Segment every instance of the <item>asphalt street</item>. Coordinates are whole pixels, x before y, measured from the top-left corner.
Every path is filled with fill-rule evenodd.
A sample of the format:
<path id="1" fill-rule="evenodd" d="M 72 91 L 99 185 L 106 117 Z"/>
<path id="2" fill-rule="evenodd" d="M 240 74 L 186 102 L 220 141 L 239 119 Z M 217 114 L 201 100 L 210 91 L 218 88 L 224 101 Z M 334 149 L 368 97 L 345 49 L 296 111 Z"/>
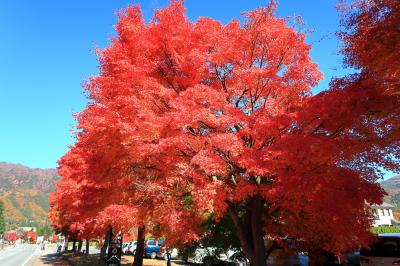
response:
<path id="1" fill-rule="evenodd" d="M 37 250 L 39 246 L 35 245 L 22 244 L 18 245 L 14 246 L 16 247 L 10 247 L 3 250 L 0 250 L 0 265 L 19 266 L 25 266 L 26 263 L 30 260 Z"/>

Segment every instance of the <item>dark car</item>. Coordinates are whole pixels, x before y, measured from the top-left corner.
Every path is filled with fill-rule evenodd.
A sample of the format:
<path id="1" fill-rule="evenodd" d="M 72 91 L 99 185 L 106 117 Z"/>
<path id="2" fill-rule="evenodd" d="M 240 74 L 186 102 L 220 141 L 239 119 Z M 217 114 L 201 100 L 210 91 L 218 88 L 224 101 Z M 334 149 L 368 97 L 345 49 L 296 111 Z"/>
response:
<path id="1" fill-rule="evenodd" d="M 392 233 L 394 234 L 379 234 L 377 242 L 373 243 L 369 248 L 363 248 L 360 252 L 361 256 L 360 260 L 362 266 L 395 265 L 400 265 L 400 234 Z"/>

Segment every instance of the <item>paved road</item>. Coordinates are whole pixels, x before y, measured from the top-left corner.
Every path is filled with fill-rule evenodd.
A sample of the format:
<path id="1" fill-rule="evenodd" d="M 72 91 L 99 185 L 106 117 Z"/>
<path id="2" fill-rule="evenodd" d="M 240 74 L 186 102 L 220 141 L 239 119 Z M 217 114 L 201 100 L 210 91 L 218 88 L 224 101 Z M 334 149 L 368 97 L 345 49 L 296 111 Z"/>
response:
<path id="1" fill-rule="evenodd" d="M 33 256 L 35 252 L 38 248 L 36 245 L 20 244 L 21 245 L 17 245 L 14 247 L 8 248 L 4 250 L 0 250 L 0 265 L 24 266 L 25 263 Z"/>

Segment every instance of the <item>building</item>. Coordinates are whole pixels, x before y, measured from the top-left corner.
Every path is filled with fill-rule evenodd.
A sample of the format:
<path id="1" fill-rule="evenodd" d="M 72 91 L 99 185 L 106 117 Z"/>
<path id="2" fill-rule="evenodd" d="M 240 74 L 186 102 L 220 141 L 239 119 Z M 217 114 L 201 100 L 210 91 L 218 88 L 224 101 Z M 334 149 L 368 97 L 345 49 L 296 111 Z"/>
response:
<path id="1" fill-rule="evenodd" d="M 379 205 L 370 205 L 371 210 L 373 217 L 373 225 L 374 227 L 383 226 L 392 226 L 394 221 L 393 210 L 394 206 L 388 203 L 384 202 L 383 204 Z"/>
<path id="2" fill-rule="evenodd" d="M 31 231 L 36 232 L 37 228 L 35 227 L 18 227 L 18 230 L 21 230 L 23 232 L 27 232 Z"/>

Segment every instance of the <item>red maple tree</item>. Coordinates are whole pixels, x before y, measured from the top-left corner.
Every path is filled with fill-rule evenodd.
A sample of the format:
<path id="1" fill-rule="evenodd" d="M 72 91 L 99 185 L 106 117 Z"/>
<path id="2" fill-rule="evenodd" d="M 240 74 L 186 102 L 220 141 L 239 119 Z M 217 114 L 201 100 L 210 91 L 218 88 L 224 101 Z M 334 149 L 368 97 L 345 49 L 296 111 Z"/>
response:
<path id="1" fill-rule="evenodd" d="M 340 81 L 334 82 L 331 89 L 312 96 L 311 89 L 322 77 L 309 55 L 310 46 L 304 42 L 305 35 L 288 26 L 285 19 L 275 17 L 276 3 L 246 13 L 243 25 L 236 19 L 225 25 L 208 18 L 201 18 L 195 22 L 188 21 L 181 1 L 172 1 L 168 7 L 156 11 L 153 19 L 145 24 L 138 6 L 130 7 L 120 12 L 116 29 L 118 34 L 107 48 L 99 52 L 100 74 L 91 78 L 87 85 L 87 91 L 90 101 L 86 109 L 77 116 L 78 123 L 77 142 L 60 161 L 60 175 L 76 182 L 76 186 L 87 189 L 86 193 L 75 193 L 76 202 L 91 200 L 76 207 L 64 206 L 73 210 L 74 216 L 89 219 L 98 215 L 109 203 L 133 207 L 141 225 L 146 225 L 146 230 L 157 235 L 164 234 L 171 243 L 185 243 L 198 239 L 203 231 L 200 223 L 210 217 L 217 221 L 227 214 L 234 221 L 244 254 L 253 265 L 266 265 L 266 259 L 277 246 L 285 246 L 287 238 L 298 240 L 298 247 L 313 254 L 321 251 L 342 252 L 366 243 L 369 238 L 370 215 L 364 203 L 381 203 L 383 192 L 376 181 L 379 176 L 378 167 L 395 170 L 398 153 L 396 124 L 399 116 L 387 118 L 388 112 L 370 113 L 373 107 L 380 107 L 385 103 L 370 100 L 372 95 L 381 96 L 379 92 Z M 61 193 L 69 193 L 60 186 Z"/>

